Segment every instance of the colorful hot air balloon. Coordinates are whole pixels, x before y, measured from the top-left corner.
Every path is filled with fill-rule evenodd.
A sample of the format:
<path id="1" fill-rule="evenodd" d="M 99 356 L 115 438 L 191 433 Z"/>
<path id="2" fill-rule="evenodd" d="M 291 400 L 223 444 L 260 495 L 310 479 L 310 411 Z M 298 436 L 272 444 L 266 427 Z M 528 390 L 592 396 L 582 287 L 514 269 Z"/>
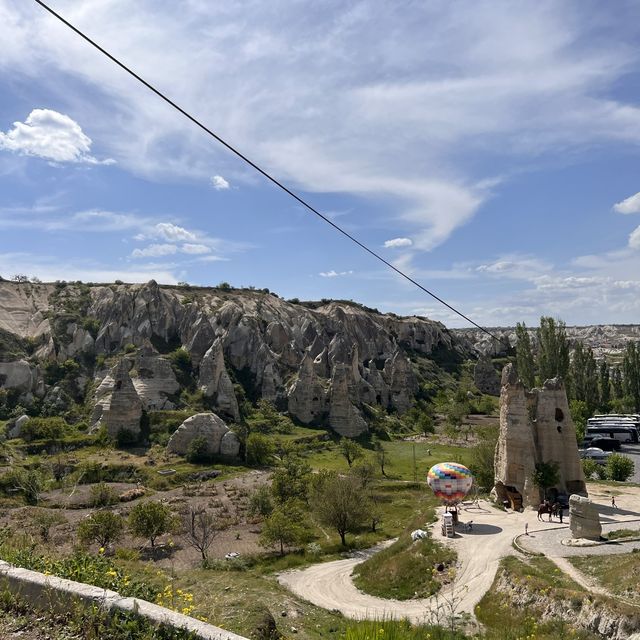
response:
<path id="1" fill-rule="evenodd" d="M 427 478 L 427 482 L 433 491 L 436 497 L 440 499 L 445 505 L 455 505 L 462 501 L 471 488 L 473 481 L 473 476 L 470 470 L 465 466 L 458 463 L 448 462 L 444 462 L 435 465 L 428 471 Z"/>

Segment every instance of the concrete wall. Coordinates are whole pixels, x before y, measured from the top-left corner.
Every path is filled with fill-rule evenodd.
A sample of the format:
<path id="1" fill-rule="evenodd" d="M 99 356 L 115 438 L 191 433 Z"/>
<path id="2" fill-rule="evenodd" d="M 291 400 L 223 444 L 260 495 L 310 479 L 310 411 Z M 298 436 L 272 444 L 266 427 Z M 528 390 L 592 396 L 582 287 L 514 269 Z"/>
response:
<path id="1" fill-rule="evenodd" d="M 118 610 L 136 614 L 155 625 L 164 624 L 179 629 L 185 629 L 191 632 L 196 638 L 204 640 L 248 640 L 241 636 L 152 603 L 135 598 L 123 597 L 116 592 L 12 566 L 8 563 L 0 561 L 0 588 L 7 586 L 13 595 L 22 599 L 33 608 L 49 611 L 67 612 L 72 604 L 89 605 L 99 605 L 106 611 Z"/>

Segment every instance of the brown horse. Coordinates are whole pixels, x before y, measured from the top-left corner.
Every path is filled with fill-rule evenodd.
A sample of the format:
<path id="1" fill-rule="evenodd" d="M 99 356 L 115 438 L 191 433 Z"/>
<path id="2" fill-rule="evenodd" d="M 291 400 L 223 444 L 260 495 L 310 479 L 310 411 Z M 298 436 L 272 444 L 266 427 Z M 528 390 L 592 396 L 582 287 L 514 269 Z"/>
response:
<path id="1" fill-rule="evenodd" d="M 560 512 L 562 507 L 558 502 L 551 504 L 548 500 L 539 505 L 537 514 L 538 520 L 542 520 L 542 514 L 549 514 L 549 520 L 550 522 L 553 516 L 559 517 Z"/>

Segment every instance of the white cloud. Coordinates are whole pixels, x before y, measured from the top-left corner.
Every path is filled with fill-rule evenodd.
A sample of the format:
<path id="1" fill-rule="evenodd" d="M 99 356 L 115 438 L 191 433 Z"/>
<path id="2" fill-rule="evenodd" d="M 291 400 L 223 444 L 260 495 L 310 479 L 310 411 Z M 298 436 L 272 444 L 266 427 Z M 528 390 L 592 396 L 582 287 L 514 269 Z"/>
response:
<path id="1" fill-rule="evenodd" d="M 0 148 L 16 152 L 25 155 L 38 157 L 59 163 L 113 164 L 113 160 L 98 160 L 90 154 L 92 141 L 82 130 L 79 124 L 67 115 L 48 109 L 33 109 L 24 122 L 15 121 L 12 128 L 5 133 L 0 131 Z"/>
<path id="2" fill-rule="evenodd" d="M 616 212 L 623 214 L 631 214 L 640 213 L 640 192 L 639 192 L 614 205 L 613 208 Z"/>
<path id="3" fill-rule="evenodd" d="M 77 260 L 72 259 L 67 261 L 57 256 L 38 255 L 26 253 L 8 253 L 0 255 L 0 273 L 5 274 L 22 273 L 38 277 L 44 282 L 52 282 L 58 280 L 74 281 L 79 279 L 85 282 L 111 283 L 117 280 L 135 283 L 143 283 L 153 279 L 160 283 L 167 284 L 175 284 L 181 279 L 164 266 L 160 265 L 146 265 L 137 269 L 125 268 L 103 264 L 95 261 Z"/>
<path id="4" fill-rule="evenodd" d="M 178 246 L 171 244 L 152 244 L 142 249 L 135 249 L 131 255 L 134 258 L 141 258 L 156 257 L 172 255 L 178 252 Z"/>
<path id="5" fill-rule="evenodd" d="M 216 175 L 211 178 L 212 187 L 216 190 L 226 190 L 230 188 L 229 182 L 223 177 L 219 175 Z"/>
<path id="6" fill-rule="evenodd" d="M 201 244 L 187 244 L 189 243 L 181 245 L 181 251 L 188 254 L 193 254 L 195 255 L 208 253 L 212 250 L 208 246 Z"/>
<path id="7" fill-rule="evenodd" d="M 148 232 L 154 236 L 171 242 L 190 241 L 195 241 L 197 238 L 196 234 L 182 227 L 169 223 L 158 223 Z"/>
<path id="8" fill-rule="evenodd" d="M 441 243 L 476 214 L 498 183 L 491 177 L 545 163 L 547 159 L 582 157 L 576 150 L 609 142 L 640 143 L 640 108 L 608 90 L 621 81 L 639 57 L 634 34 L 623 22 L 624 12 L 614 16 L 598 5 L 583 13 L 572 3 L 472 3 L 462 12 L 457 4 L 412 3 L 399 12 L 393 3 L 331 3 L 322 9 L 288 1 L 216 5 L 198 0 L 181 3 L 160 3 L 144 0 L 127 5 L 125 21 L 120 0 L 105 0 L 90 8 L 97 36 L 117 51 L 125 51 L 143 76 L 173 85 L 186 105 L 198 105 L 198 115 L 294 187 L 317 192 L 350 194 L 386 203 L 389 229 L 410 225 L 415 248 L 425 251 Z M 105 144 L 123 167 L 147 176 L 210 180 L 213 165 L 233 183 L 255 179 L 197 130 L 108 64 L 99 63 L 82 42 L 51 26 L 50 18 L 18 3 L 0 0 L 1 68 L 26 77 L 74 106 L 73 113 L 92 123 L 92 136 Z M 89 25 L 87 2 L 65 3 L 66 15 L 82 27 Z M 100 87 L 100 101 L 81 92 L 65 93 L 60 79 L 71 75 L 79 86 Z M 429 24 L 429 38 L 424 38 L 424 25 Z M 284 23 L 276 17 L 285 14 L 290 18 Z M 176 47 L 166 48 L 167 37 Z M 314 83 L 304 82 L 312 72 Z M 282 73 L 271 73 L 276 64 Z"/>
<path id="9" fill-rule="evenodd" d="M 353 274 L 353 270 L 344 271 L 338 272 L 334 270 L 331 270 L 327 272 L 320 272 L 319 274 L 321 277 L 330 278 L 345 276 Z"/>
<path id="10" fill-rule="evenodd" d="M 407 247 L 412 245 L 413 243 L 411 239 L 402 237 L 391 239 L 384 242 L 384 248 L 392 248 Z"/>
<path id="11" fill-rule="evenodd" d="M 640 249 L 640 226 L 638 226 L 629 236 L 628 242 L 629 246 L 633 249 Z"/>

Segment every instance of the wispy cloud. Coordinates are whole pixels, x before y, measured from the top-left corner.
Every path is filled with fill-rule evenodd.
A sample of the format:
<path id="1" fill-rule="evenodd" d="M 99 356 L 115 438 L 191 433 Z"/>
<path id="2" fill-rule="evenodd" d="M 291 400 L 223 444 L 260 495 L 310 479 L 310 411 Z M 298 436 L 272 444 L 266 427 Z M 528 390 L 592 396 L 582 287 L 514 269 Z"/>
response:
<path id="1" fill-rule="evenodd" d="M 50 109 L 33 109 L 24 122 L 14 122 L 12 128 L 5 133 L 0 130 L 0 149 L 16 152 L 23 155 L 34 156 L 60 163 L 114 164 L 114 160 L 110 159 L 98 160 L 91 153 L 92 140 L 82 130 L 81 126 L 69 116 Z"/>
<path id="2" fill-rule="evenodd" d="M 591 4 L 589 11 L 576 10 L 575 3 L 473 3 L 461 13 L 457 4 L 413 3 L 400 12 L 394 4 L 330 2 L 322 9 L 282 0 L 266 4 L 241 2 L 217 6 L 195 0 L 177 4 L 142 1 L 131 4 L 123 22 L 121 2 L 106 0 L 91 8 L 91 21 L 84 2 L 65 4 L 68 17 L 127 57 L 149 80 L 172 84 L 186 105 L 198 105 L 198 115 L 294 187 L 314 192 L 345 193 L 385 204 L 389 228 L 408 227 L 416 251 L 427 251 L 440 244 L 478 212 L 498 184 L 492 177 L 535 160 L 607 142 L 640 144 L 640 109 L 633 103 L 608 91 L 639 60 L 633 33 L 601 29 L 616 19 L 603 7 Z M 0 66 L 44 84 L 61 101 L 73 102 L 74 114 L 92 114 L 92 134 L 124 168 L 146 176 L 211 178 L 210 167 L 215 166 L 227 184 L 253 179 L 192 127 L 142 91 L 132 90 L 130 82 L 109 65 L 98 64 L 82 43 L 51 27 L 50 19 L 19 3 L 0 2 L 0 40 L 4 43 Z M 88 86 L 100 87 L 106 98 L 98 103 L 62 93 L 60 78 L 70 75 Z M 477 154 L 491 158 L 491 163 L 477 162 Z M 424 37 L 424 25 L 429 24 L 429 38 Z M 286 24 L 276 18 L 286 12 Z M 305 82 L 311 71 L 315 82 Z M 168 50 L 167 37 L 176 45 Z"/>
<path id="3" fill-rule="evenodd" d="M 326 278 L 332 278 L 346 276 L 353 274 L 353 270 L 344 271 L 338 272 L 334 270 L 331 270 L 326 272 L 319 272 L 319 276 Z"/>

